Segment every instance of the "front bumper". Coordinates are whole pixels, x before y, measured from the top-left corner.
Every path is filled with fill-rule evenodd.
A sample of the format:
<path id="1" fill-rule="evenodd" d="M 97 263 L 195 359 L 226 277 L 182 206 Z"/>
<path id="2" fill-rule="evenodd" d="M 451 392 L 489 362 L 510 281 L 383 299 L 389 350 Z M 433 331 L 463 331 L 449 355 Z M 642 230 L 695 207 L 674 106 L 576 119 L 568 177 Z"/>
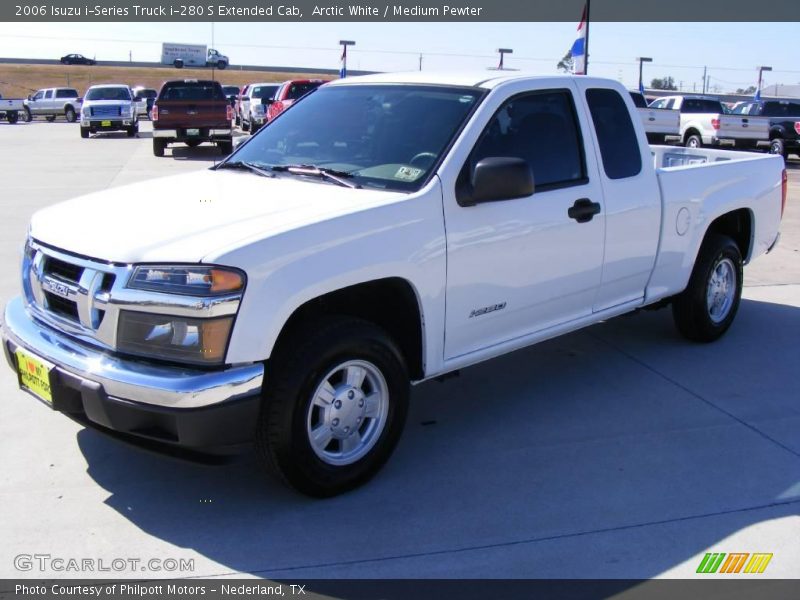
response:
<path id="1" fill-rule="evenodd" d="M 84 128 L 88 128 L 94 131 L 111 131 L 125 129 L 137 124 L 135 120 L 131 118 L 103 119 L 97 118 L 88 119 L 83 117 L 80 122 L 80 126 Z M 103 123 L 109 123 L 106 125 Z"/>
<path id="2" fill-rule="evenodd" d="M 264 374 L 264 365 L 259 363 L 211 371 L 163 365 L 119 357 L 80 343 L 58 331 L 37 322 L 28 313 L 21 298 L 17 297 L 8 304 L 4 314 L 2 336 L 4 351 L 11 367 L 16 371 L 16 350 L 20 348 L 55 365 L 50 375 L 54 409 L 82 417 L 94 424 L 119 432 L 192 449 L 215 449 L 240 445 L 251 442 L 260 405 L 260 395 Z"/>

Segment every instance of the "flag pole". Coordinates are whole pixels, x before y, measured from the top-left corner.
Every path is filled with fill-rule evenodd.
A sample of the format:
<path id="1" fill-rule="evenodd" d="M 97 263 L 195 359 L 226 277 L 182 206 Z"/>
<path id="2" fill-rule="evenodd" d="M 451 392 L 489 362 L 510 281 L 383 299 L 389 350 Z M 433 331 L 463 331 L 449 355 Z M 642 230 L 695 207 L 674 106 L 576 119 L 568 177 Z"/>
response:
<path id="1" fill-rule="evenodd" d="M 585 37 L 584 60 L 584 75 L 588 75 L 589 55 L 589 45 L 590 23 L 590 0 L 586 0 L 586 24 L 585 22 L 586 30 Z"/>

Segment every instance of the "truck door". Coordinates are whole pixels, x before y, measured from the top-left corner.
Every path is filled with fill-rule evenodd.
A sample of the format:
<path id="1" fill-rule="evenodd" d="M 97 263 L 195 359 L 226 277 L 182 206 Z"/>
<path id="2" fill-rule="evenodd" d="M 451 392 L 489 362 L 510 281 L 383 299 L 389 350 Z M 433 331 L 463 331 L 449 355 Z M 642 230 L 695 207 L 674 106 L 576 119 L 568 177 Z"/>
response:
<path id="1" fill-rule="evenodd" d="M 46 114 L 50 114 L 54 112 L 55 98 L 54 100 L 55 93 L 55 89 L 49 89 L 45 91 L 44 99 L 40 103 L 40 112 Z"/>
<path id="2" fill-rule="evenodd" d="M 460 143 L 440 170 L 443 183 L 445 225 L 447 234 L 447 268 L 445 360 L 452 359 L 590 315 L 601 276 L 605 231 L 603 198 L 594 153 L 583 148 L 589 126 L 584 110 L 576 110 L 575 87 L 562 79 L 509 82 L 487 96 L 478 117 L 469 125 L 467 141 Z M 535 190 L 531 196 L 468 206 L 459 205 L 456 188 L 465 177 L 469 178 L 477 162 L 488 157 L 518 157 L 527 160 L 533 171 Z"/>
<path id="3" fill-rule="evenodd" d="M 631 120 L 630 104 L 612 85 L 578 80 L 577 84 L 585 111 L 590 115 L 594 134 L 592 143 L 600 164 L 600 177 L 605 205 L 605 220 L 606 236 L 602 280 L 592 307 L 596 312 L 631 302 L 641 301 L 656 259 L 661 226 L 661 200 L 653 163 L 644 135 L 636 134 L 641 122 Z"/>
<path id="4" fill-rule="evenodd" d="M 32 115 L 36 115 L 40 113 L 40 109 L 44 98 L 45 90 L 39 90 L 34 94 L 28 102 L 27 105 Z"/>

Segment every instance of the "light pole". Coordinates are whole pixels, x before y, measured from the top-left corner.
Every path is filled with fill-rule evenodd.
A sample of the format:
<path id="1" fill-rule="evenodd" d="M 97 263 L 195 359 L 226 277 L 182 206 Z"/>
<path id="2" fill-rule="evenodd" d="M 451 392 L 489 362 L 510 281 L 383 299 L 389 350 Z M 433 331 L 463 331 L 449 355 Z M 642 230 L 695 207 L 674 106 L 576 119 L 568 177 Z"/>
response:
<path id="1" fill-rule="evenodd" d="M 341 63 L 340 70 L 340 78 L 345 78 L 347 73 L 347 46 L 354 46 L 357 42 L 350 40 L 340 40 L 339 43 L 342 47 Z"/>
<path id="2" fill-rule="evenodd" d="M 649 62 L 647 63 L 653 62 L 653 59 L 649 57 L 638 57 L 637 59 L 639 62 L 639 91 L 644 95 L 643 76 L 643 62 Z"/>
<path id="3" fill-rule="evenodd" d="M 762 75 L 764 71 L 772 71 L 772 66 L 759 66 L 758 69 L 759 74 L 758 75 L 758 82 L 755 97 L 756 100 L 759 100 L 761 96 L 762 80 Z"/>
<path id="4" fill-rule="evenodd" d="M 505 48 L 498 48 L 496 51 L 499 53 L 500 57 L 499 61 L 498 70 L 504 70 L 504 54 L 513 54 L 513 49 Z"/>

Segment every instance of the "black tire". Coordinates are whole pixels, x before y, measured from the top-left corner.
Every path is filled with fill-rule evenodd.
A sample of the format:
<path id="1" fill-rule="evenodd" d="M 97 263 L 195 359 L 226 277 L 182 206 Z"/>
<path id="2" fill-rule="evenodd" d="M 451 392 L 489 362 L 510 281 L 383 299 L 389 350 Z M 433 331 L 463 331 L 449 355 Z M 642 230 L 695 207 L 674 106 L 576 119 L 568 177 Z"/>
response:
<path id="1" fill-rule="evenodd" d="M 188 147 L 193 148 L 197 147 L 202 143 L 201 140 L 187 140 L 185 143 Z"/>
<path id="2" fill-rule="evenodd" d="M 139 129 L 137 124 L 126 129 L 127 138 L 128 137 L 135 137 L 138 133 Z"/>
<path id="3" fill-rule="evenodd" d="M 217 142 L 217 146 L 218 146 L 223 156 L 227 156 L 233 152 L 233 146 L 232 139 L 228 141 L 223 141 Z"/>
<path id="4" fill-rule="evenodd" d="M 72 123 L 76 121 L 77 116 L 75 111 L 73 107 L 68 105 L 65 109 L 65 118 L 67 122 Z"/>
<path id="5" fill-rule="evenodd" d="M 409 383 L 407 370 L 399 349 L 385 331 L 369 322 L 349 317 L 329 317 L 306 324 L 294 331 L 288 341 L 274 354 L 272 376 L 267 386 L 256 435 L 256 447 L 263 466 L 296 490 L 313 497 L 330 497 L 350 490 L 368 481 L 387 461 L 395 447 L 403 429 L 408 407 Z M 334 465 L 322 460 L 312 446 L 308 431 L 314 393 L 331 372 L 348 361 L 363 361 L 376 369 L 383 378 L 387 395 L 382 429 L 374 434 L 374 445 L 359 459 L 345 465 Z"/>
<path id="6" fill-rule="evenodd" d="M 217 67 L 219 70 L 223 70 L 227 67 L 227 63 L 225 61 L 219 60 L 217 63 Z"/>
<path id="7" fill-rule="evenodd" d="M 740 303 L 743 277 L 743 261 L 739 248 L 731 238 L 718 234 L 709 234 L 704 241 L 698 254 L 687 288 L 672 301 L 673 315 L 678 330 L 685 337 L 693 341 L 705 343 L 715 341 L 725 333 L 734 320 Z M 709 288 L 712 284 L 712 276 L 718 268 L 724 268 L 726 262 L 732 266 L 732 273 L 735 277 L 733 296 L 725 312 L 717 315 L 716 319 L 712 317 L 708 299 Z"/>
<path id="8" fill-rule="evenodd" d="M 166 140 L 159 138 L 153 138 L 152 143 L 153 141 L 153 152 L 154 156 L 159 157 L 163 157 L 165 149 L 167 145 Z"/>
<path id="9" fill-rule="evenodd" d="M 250 129 L 250 123 L 242 118 L 241 123 L 241 130 L 244 132 L 248 132 Z"/>
<path id="10" fill-rule="evenodd" d="M 261 125 L 259 125 L 253 124 L 250 128 L 250 135 L 254 135 L 261 127 Z"/>
<path id="11" fill-rule="evenodd" d="M 769 153 L 783 156 L 786 160 L 788 157 L 788 152 L 785 146 L 783 139 L 779 138 L 776 138 L 770 141 Z"/>
<path id="12" fill-rule="evenodd" d="M 47 117 L 46 115 L 46 120 L 51 123 L 55 121 L 56 118 L 55 115 L 48 115 Z"/>
<path id="13" fill-rule="evenodd" d="M 80 127 L 80 134 L 83 139 L 89 138 L 90 131 L 89 128 L 85 127 Z"/>
<path id="14" fill-rule="evenodd" d="M 11 111 L 6 114 L 6 118 L 9 124 L 15 124 L 18 122 L 19 118 L 19 113 L 16 111 Z"/>
<path id="15" fill-rule="evenodd" d="M 703 144 L 701 136 L 697 134 L 691 134 L 686 137 L 684 143 L 685 147 L 694 148 L 702 148 Z"/>
<path id="16" fill-rule="evenodd" d="M 29 108 L 26 106 L 24 109 L 23 116 L 23 120 L 28 123 L 32 121 L 32 114 Z"/>

